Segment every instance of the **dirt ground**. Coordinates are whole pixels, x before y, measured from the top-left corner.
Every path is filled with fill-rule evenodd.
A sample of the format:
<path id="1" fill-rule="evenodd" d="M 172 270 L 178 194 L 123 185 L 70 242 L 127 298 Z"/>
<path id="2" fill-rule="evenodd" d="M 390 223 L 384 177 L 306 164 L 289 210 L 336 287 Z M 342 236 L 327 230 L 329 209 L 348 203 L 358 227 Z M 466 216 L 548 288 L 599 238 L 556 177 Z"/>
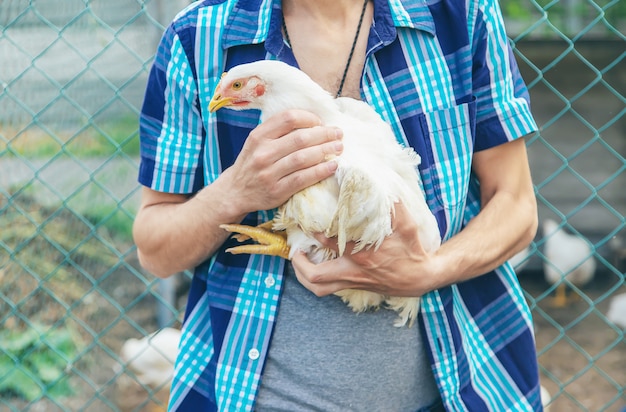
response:
<path id="1" fill-rule="evenodd" d="M 550 288 L 540 274 L 527 275 L 521 274 L 520 282 L 530 297 L 529 301 L 532 309 L 536 333 L 537 348 L 542 384 L 550 393 L 552 400 L 549 406 L 549 412 L 601 411 L 620 412 L 626 408 L 626 394 L 623 389 L 626 384 L 626 344 L 623 333 L 604 317 L 607 312 L 611 296 L 626 292 L 626 288 L 615 275 L 607 275 L 595 278 L 591 285 L 581 288 L 586 297 L 574 301 L 565 308 L 554 308 L 551 304 L 551 294 L 545 292 Z"/>
<path id="2" fill-rule="evenodd" d="M 142 272 L 130 245 L 91 227 L 80 217 L 68 210 L 43 207 L 31 198 L 19 196 L 10 203 L 0 197 L 0 244 L 11 252 L 9 256 L 0 247 L 0 330 L 26 331 L 35 323 L 51 328 L 71 330 L 77 350 L 73 359 L 69 359 L 65 372 L 72 389 L 72 395 L 50 399 L 46 390 L 43 398 L 28 402 L 19 394 L 8 391 L 0 392 L 0 411 L 54 412 L 59 411 L 112 412 L 122 411 L 153 412 L 163 411 L 168 393 L 143 387 L 126 370 L 119 356 L 121 346 L 128 338 L 138 338 L 157 330 L 156 309 L 156 282 L 154 277 Z M 0 356 L 6 352 L 0 347 Z"/>
<path id="3" fill-rule="evenodd" d="M 126 370 L 119 356 L 121 346 L 128 338 L 142 338 L 142 331 L 149 333 L 158 329 L 156 318 L 156 300 L 153 294 L 154 288 L 142 283 L 128 269 L 120 268 L 109 275 L 98 293 L 86 295 L 86 303 L 77 305 L 70 315 L 73 320 L 67 320 L 79 333 L 78 343 L 82 351 L 68 366 L 67 372 L 70 377 L 73 392 L 71 396 L 52 400 L 46 398 L 30 403 L 9 394 L 0 395 L 0 412 L 10 411 L 49 412 L 74 411 L 97 412 L 165 412 L 169 392 L 163 388 L 146 388 L 137 381 L 134 374 Z M 53 304 L 46 312 L 46 317 L 50 322 L 54 318 L 63 319 L 64 313 Z M 109 304 L 107 296 L 115 296 L 120 306 Z M 7 323 L 10 327 L 22 327 L 21 322 L 12 322 L 10 317 Z M 132 265 L 136 263 L 135 259 L 130 259 Z M 37 314 L 32 314 L 31 318 L 36 318 Z"/>

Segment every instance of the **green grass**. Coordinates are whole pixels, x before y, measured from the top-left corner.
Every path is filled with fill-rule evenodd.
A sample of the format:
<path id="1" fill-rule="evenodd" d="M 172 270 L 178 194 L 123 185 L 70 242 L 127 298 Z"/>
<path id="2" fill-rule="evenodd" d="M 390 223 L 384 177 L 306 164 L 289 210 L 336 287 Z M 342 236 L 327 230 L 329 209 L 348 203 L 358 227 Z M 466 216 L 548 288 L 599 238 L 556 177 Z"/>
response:
<path id="1" fill-rule="evenodd" d="M 71 395 L 73 391 L 65 371 L 70 365 L 70 361 L 78 355 L 78 348 L 76 344 L 76 334 L 66 327 L 60 327 L 51 328 L 36 324 L 32 324 L 30 329 L 17 330 L 3 329 L 0 333 L 0 374 L 3 378 L 0 382 L 0 395 L 15 395 L 28 401 L 33 401 L 45 395 L 51 398 L 59 398 Z"/>
<path id="2" fill-rule="evenodd" d="M 135 157 L 139 155 L 138 119 L 136 115 L 131 114 L 112 120 L 100 121 L 93 121 L 86 125 L 74 125 L 60 129 L 42 128 L 35 123 L 22 127 L 4 125 L 0 124 L 0 155 L 17 155 L 27 158 L 41 158 L 52 157 L 60 152 L 64 152 L 80 158 L 93 157 L 105 157 L 114 156 L 122 153 L 128 156 Z"/>
<path id="3" fill-rule="evenodd" d="M 99 230 L 105 230 L 108 235 L 116 240 L 127 243 L 132 242 L 132 228 L 133 218 L 131 217 L 117 206 L 99 205 L 94 205 L 84 212 L 83 211 L 83 216 L 88 220 Z"/>

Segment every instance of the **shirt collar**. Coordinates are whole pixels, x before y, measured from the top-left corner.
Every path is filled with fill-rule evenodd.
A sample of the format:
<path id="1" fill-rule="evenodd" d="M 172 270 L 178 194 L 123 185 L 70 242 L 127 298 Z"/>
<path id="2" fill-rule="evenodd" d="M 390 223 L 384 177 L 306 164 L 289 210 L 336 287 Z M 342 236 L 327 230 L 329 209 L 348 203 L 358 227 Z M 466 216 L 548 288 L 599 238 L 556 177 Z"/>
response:
<path id="1" fill-rule="evenodd" d="M 238 0 L 234 5 L 227 22 L 223 38 L 223 45 L 225 49 L 234 46 L 267 42 L 267 49 L 274 54 L 283 47 L 281 28 L 282 11 L 281 0 Z M 375 7 L 374 26 L 381 40 L 386 44 L 390 43 L 396 38 L 396 27 L 405 27 L 425 31 L 434 35 L 435 27 L 433 18 L 425 0 L 374 0 Z"/>
<path id="2" fill-rule="evenodd" d="M 434 21 L 426 0 L 419 0 L 415 1 L 405 0 L 374 0 L 377 5 L 387 4 L 387 7 L 379 7 L 377 8 L 389 14 L 393 22 L 395 27 L 405 27 L 425 31 L 431 34 L 435 34 L 435 26 Z"/>

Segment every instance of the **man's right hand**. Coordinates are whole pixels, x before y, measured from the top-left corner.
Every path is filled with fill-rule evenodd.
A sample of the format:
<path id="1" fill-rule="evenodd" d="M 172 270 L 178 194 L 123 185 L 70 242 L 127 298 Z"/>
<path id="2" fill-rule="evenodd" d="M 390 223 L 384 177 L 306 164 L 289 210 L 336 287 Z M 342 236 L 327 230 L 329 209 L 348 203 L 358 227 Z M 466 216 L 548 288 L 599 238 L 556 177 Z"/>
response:
<path id="1" fill-rule="evenodd" d="M 310 112 L 301 110 L 289 110 L 273 116 L 259 125 L 250 133 L 236 161 L 220 178 L 229 179 L 232 186 L 234 207 L 243 212 L 272 209 L 282 204 L 295 193 L 332 175 L 338 166 L 332 158 L 339 155 L 343 151 L 342 131 L 335 127 L 322 126 L 319 118 Z"/>

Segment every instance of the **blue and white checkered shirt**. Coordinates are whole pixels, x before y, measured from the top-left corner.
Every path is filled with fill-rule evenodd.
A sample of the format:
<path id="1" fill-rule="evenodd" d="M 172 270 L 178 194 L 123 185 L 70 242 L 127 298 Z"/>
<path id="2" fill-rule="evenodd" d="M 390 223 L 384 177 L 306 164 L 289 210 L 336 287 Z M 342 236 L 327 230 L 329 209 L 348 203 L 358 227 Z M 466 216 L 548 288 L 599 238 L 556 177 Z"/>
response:
<path id="1" fill-rule="evenodd" d="M 437 218 L 444 240 L 460 231 L 480 210 L 478 185 L 471 172 L 472 154 L 532 133 L 537 128 L 530 113 L 527 92 L 509 48 L 497 0 L 374 0 L 376 14 L 370 31 L 361 88 L 362 99 L 375 108 L 392 127 L 400 143 L 413 146 L 422 158 L 420 170 L 429 205 Z M 281 36 L 281 5 L 279 0 L 208 0 L 195 3 L 179 14 L 164 34 L 151 71 L 141 118 L 141 151 L 140 183 L 156 191 L 191 194 L 212 183 L 234 161 L 251 129 L 258 125 L 259 112 L 208 111 L 209 101 L 222 73 L 237 64 L 262 59 L 279 59 L 295 65 L 295 58 Z M 224 248 L 195 269 L 171 394 L 170 411 L 241 411 L 253 409 L 279 303 L 285 263 L 281 258 L 255 255 L 231 255 L 224 252 Z M 420 321 L 436 379 L 447 410 L 459 411 L 541 411 L 538 372 L 529 310 L 512 268 L 507 264 L 475 279 L 430 292 L 423 297 Z M 273 210 L 249 214 L 244 224 L 257 224 L 273 217 Z"/>

